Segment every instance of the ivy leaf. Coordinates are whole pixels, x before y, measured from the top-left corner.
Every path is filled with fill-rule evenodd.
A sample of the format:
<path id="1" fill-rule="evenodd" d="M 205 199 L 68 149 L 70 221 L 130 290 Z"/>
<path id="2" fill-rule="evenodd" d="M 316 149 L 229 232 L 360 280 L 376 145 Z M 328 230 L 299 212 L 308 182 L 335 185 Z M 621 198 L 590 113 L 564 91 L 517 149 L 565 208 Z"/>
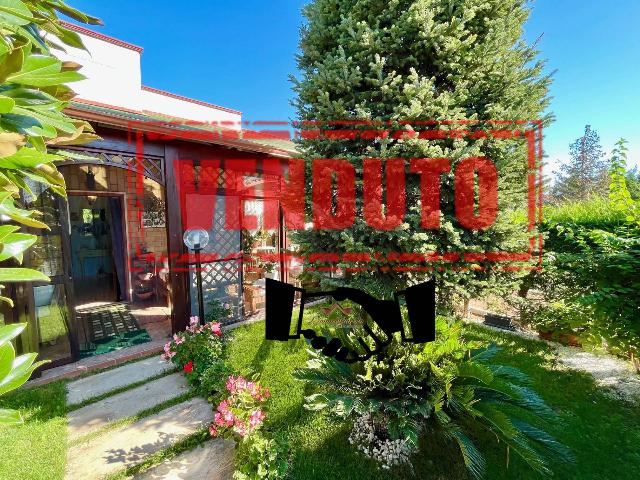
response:
<path id="1" fill-rule="evenodd" d="M 61 1 L 57 0 L 51 0 L 44 2 L 49 6 L 63 14 L 80 22 L 95 25 L 103 25 L 103 23 L 100 19 L 86 14 L 68 5 Z"/>
<path id="2" fill-rule="evenodd" d="M 8 132 L 2 132 L 0 135 L 0 158 L 6 157 L 15 154 L 20 146 L 24 144 L 24 137 L 18 133 Z"/>
<path id="3" fill-rule="evenodd" d="M 16 207 L 12 196 L 10 192 L 5 191 L 0 193 L 0 215 L 4 215 L 10 219 L 18 223 L 36 228 L 42 228 L 49 229 L 49 227 L 44 223 L 33 218 L 33 216 L 40 213 L 34 210 L 26 210 Z"/>
<path id="4" fill-rule="evenodd" d="M 0 327 L 0 345 L 5 343 L 20 335 L 27 325 L 26 323 L 16 323 L 12 324 L 4 325 Z"/>

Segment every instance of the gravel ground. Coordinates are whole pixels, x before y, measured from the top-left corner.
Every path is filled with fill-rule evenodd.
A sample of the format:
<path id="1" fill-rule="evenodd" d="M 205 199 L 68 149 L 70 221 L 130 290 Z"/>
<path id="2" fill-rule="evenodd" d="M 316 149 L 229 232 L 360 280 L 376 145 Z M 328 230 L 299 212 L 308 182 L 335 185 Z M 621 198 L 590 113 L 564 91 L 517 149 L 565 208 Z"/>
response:
<path id="1" fill-rule="evenodd" d="M 557 347 L 558 362 L 570 368 L 587 372 L 591 374 L 598 385 L 605 387 L 613 396 L 628 402 L 640 402 L 640 375 L 636 373 L 631 364 L 611 355 L 598 355 L 575 348 L 558 345 L 553 345 Z"/>
<path id="2" fill-rule="evenodd" d="M 610 355 L 590 353 L 574 347 L 564 346 L 555 342 L 546 342 L 556 348 L 557 363 L 571 369 L 583 371 L 591 374 L 598 385 L 605 387 L 605 391 L 613 397 L 631 403 L 640 403 L 640 376 L 629 362 Z M 466 320 L 492 330 L 515 335 L 529 339 L 533 339 L 541 341 L 535 333 L 524 331 L 510 331 L 484 325 L 477 317 Z"/>

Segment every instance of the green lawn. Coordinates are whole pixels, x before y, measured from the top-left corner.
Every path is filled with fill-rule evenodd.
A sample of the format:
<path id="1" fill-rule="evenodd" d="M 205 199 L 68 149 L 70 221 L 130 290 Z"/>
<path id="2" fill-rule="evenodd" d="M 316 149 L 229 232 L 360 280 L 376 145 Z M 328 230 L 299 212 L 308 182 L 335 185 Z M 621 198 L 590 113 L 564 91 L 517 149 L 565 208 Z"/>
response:
<path id="1" fill-rule="evenodd" d="M 66 459 L 67 443 L 67 429 L 65 399 L 65 388 L 63 382 L 55 382 L 41 387 L 25 390 L 20 390 L 10 395 L 0 397 L 0 408 L 9 408 L 20 409 L 25 421 L 24 425 L 9 427 L 0 427 L 0 480 L 51 480 L 63 478 Z"/>
<path id="2" fill-rule="evenodd" d="M 466 330 L 468 336 L 488 341 L 496 341 L 505 348 L 495 363 L 509 364 L 519 368 L 532 377 L 536 389 L 552 407 L 560 412 L 563 423 L 549 426 L 548 430 L 572 449 L 578 461 L 572 466 L 554 466 L 557 479 L 636 479 L 640 470 L 640 408 L 625 405 L 604 395 L 589 375 L 578 372 L 555 369 L 550 348 L 546 344 L 468 326 Z M 334 478 L 373 480 L 391 478 L 387 472 L 378 471 L 374 464 L 354 452 L 347 441 L 349 426 L 328 415 L 306 412 L 303 407 L 304 385 L 292 378 L 292 371 L 306 362 L 306 347 L 304 341 L 277 343 L 264 341 L 263 322 L 233 330 L 229 354 L 231 365 L 245 374 L 253 372 L 260 375 L 260 381 L 273 391 L 266 428 L 288 435 L 292 444 L 291 454 L 292 478 L 308 480 Z M 414 459 L 415 475 L 408 471 L 396 472 L 395 478 L 446 479 L 463 479 L 468 477 L 456 449 L 424 438 L 420 450 Z M 509 461 L 509 468 L 505 470 L 506 450 L 492 437 L 478 432 L 475 438 L 488 460 L 487 479 L 532 479 L 541 477 L 532 472 L 517 458 L 512 455 Z"/>
<path id="3" fill-rule="evenodd" d="M 423 439 L 420 452 L 414 458 L 415 474 L 406 470 L 390 474 L 378 470 L 375 464 L 354 452 L 347 441 L 349 425 L 329 415 L 308 412 L 303 409 L 305 386 L 292 378 L 292 371 L 306 362 L 306 344 L 302 341 L 284 343 L 264 341 L 264 324 L 260 322 L 233 330 L 229 347 L 229 363 L 243 374 L 259 374 L 261 382 L 272 390 L 266 427 L 277 435 L 287 436 L 291 443 L 291 479 L 302 480 L 337 478 L 352 480 L 401 479 L 416 478 L 428 480 L 466 479 L 467 475 L 456 449 L 428 438 Z M 580 479 L 617 480 L 636 479 L 640 470 L 640 408 L 625 405 L 604 395 L 588 374 L 554 368 L 552 352 L 546 344 L 468 326 L 466 336 L 497 342 L 505 348 L 496 361 L 518 367 L 532 377 L 535 387 L 550 405 L 559 411 L 563 420 L 562 424 L 550 425 L 548 430 L 572 449 L 577 459 L 574 466 L 556 466 L 556 478 L 569 480 Z M 25 425 L 14 427 L 0 427 L 0 480 L 62 480 L 67 447 L 64 384 L 57 382 L 46 386 L 18 392 L 0 399 L 0 407 L 20 408 L 25 418 Z M 540 479 L 513 455 L 510 459 L 509 468 L 505 470 L 506 451 L 491 437 L 480 433 L 474 436 L 489 461 L 486 479 Z"/>

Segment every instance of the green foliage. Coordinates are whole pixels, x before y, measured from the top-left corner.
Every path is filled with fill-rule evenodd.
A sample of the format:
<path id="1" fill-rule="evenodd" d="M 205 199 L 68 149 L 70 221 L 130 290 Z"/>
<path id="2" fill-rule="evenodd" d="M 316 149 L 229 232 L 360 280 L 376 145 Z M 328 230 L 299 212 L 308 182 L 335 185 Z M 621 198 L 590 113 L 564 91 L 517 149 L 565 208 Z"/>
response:
<path id="1" fill-rule="evenodd" d="M 538 60 L 536 50 L 520 39 L 529 11 L 521 0 L 396 0 L 388 2 L 376 0 L 314 0 L 303 10 L 308 22 L 302 29 L 301 52 L 298 58 L 299 78 L 293 80 L 299 121 L 390 121 L 393 129 L 405 128 L 400 122 L 418 120 L 550 120 L 543 112 L 548 104 L 547 89 L 551 79 L 543 74 L 544 63 Z M 346 159 L 354 166 L 356 174 L 356 218 L 353 226 L 345 229 L 298 231 L 294 239 L 304 252 L 359 252 L 373 255 L 403 252 L 521 250 L 526 241 L 526 228 L 511 221 L 511 212 L 526 203 L 526 145 L 519 140 L 473 139 L 439 140 L 411 139 L 345 140 L 321 138 L 299 140 L 298 147 L 305 159 L 332 158 Z M 453 173 L 442 175 L 441 229 L 424 231 L 420 226 L 419 177 L 407 172 L 407 209 L 403 224 L 392 231 L 371 229 L 362 219 L 362 158 L 416 158 L 447 157 L 452 159 L 454 171 L 458 161 L 469 156 L 486 156 L 495 162 L 499 173 L 499 214 L 496 223 L 485 231 L 464 230 L 455 219 L 453 196 Z M 490 269 L 455 271 L 446 268 L 426 273 L 392 271 L 384 260 L 357 265 L 365 270 L 340 279 L 332 279 L 332 283 L 349 283 L 386 296 L 428 275 L 437 278 L 441 302 L 453 300 L 455 294 L 467 296 L 489 289 L 505 288 L 515 274 Z M 320 272 L 306 272 L 328 283 Z"/>
<path id="2" fill-rule="evenodd" d="M 201 374 L 199 378 L 198 394 L 208 400 L 213 401 L 215 395 L 223 391 L 224 391 L 226 380 L 233 372 L 229 365 L 222 359 L 211 363 Z"/>
<path id="3" fill-rule="evenodd" d="M 0 262 L 14 261 L 21 264 L 24 251 L 35 243 L 35 236 L 20 232 L 19 225 L 37 228 L 49 228 L 38 219 L 40 212 L 20 208 L 20 191 L 32 195 L 30 183 L 40 183 L 60 195 L 65 196 L 65 183 L 54 162 L 71 157 L 70 153 L 62 151 L 52 154 L 47 152 L 47 145 L 60 146 L 87 142 L 97 138 L 89 124 L 69 118 L 62 112 L 75 93 L 65 84 L 85 78 L 77 70 L 80 66 L 71 62 L 62 62 L 52 55 L 51 48 L 63 48 L 57 41 L 76 48 L 84 48 L 78 34 L 62 26 L 57 17 L 59 12 L 85 23 L 99 23 L 98 19 L 86 15 L 58 0 L 31 1 L 7 0 L 0 5 L 0 19 L 2 23 L 0 34 L 0 214 L 14 224 L 0 226 Z M 33 269 L 10 267 L 0 269 L 0 283 L 49 280 L 44 275 Z M 4 301 L 12 302 L 9 298 L 0 297 Z"/>
<path id="4" fill-rule="evenodd" d="M 593 196 L 584 201 L 567 202 L 556 205 L 544 205 L 544 220 L 547 231 L 553 224 L 579 224 L 579 225 L 609 229 L 613 226 L 625 224 L 625 216 L 622 211 L 613 207 L 612 203 L 608 198 L 599 196 Z"/>
<path id="5" fill-rule="evenodd" d="M 627 153 L 626 140 L 620 139 L 616 144 L 616 148 L 614 149 L 609 172 L 610 179 L 609 192 L 609 197 L 615 209 L 623 213 L 627 222 L 636 223 L 640 228 L 640 200 L 634 200 L 631 195 L 627 187 L 627 179 L 628 175 L 627 168 Z"/>
<path id="6" fill-rule="evenodd" d="M 555 337 L 564 334 L 579 335 L 587 330 L 588 326 L 588 319 L 592 314 L 589 307 L 576 303 L 571 302 L 567 303 L 562 300 L 542 305 L 532 313 L 532 319 L 531 324 L 536 330 L 546 332 L 552 332 Z"/>
<path id="7" fill-rule="evenodd" d="M 223 304 L 220 300 L 216 299 L 212 299 L 206 304 L 208 305 L 207 312 L 205 315 L 205 320 L 208 322 L 222 321 L 224 319 L 228 317 L 232 314 L 232 310 L 227 304 Z"/>
<path id="8" fill-rule="evenodd" d="M 607 163 L 604 159 L 605 154 L 600 144 L 600 138 L 596 131 L 592 129 L 590 125 L 586 125 L 584 134 L 570 145 L 570 160 L 561 166 L 561 172 L 553 188 L 552 196 L 558 201 L 583 201 L 594 195 L 606 195 L 609 183 L 607 172 Z"/>
<path id="9" fill-rule="evenodd" d="M 190 325 L 185 331 L 174 335 L 173 340 L 164 345 L 163 358 L 171 361 L 182 368 L 190 384 L 197 388 L 201 386 L 203 375 L 208 369 L 222 360 L 224 345 L 220 324 L 213 322 L 200 326 L 197 317 L 192 317 Z"/>
<path id="10" fill-rule="evenodd" d="M 607 350 L 618 355 L 638 357 L 640 341 L 640 203 L 632 197 L 627 187 L 627 154 L 626 141 L 622 138 L 616 145 L 611 158 L 609 173 L 609 198 L 593 197 L 586 201 L 564 204 L 547 208 L 543 227 L 546 237 L 543 271 L 530 274 L 525 285 L 538 288 L 543 293 L 542 306 L 536 301 L 522 301 L 521 310 L 524 320 L 533 322 L 537 327 L 548 327 L 558 333 L 578 333 L 583 344 L 594 348 Z"/>
<path id="11" fill-rule="evenodd" d="M 490 432 L 510 451 L 516 454 L 535 470 L 546 475 L 550 473 L 545 456 L 555 455 L 570 461 L 571 455 L 566 448 L 530 420 L 536 417 L 540 420 L 557 421 L 557 415 L 528 385 L 529 379 L 524 373 L 507 365 L 495 364 L 490 361 L 500 351 L 495 345 L 473 351 L 480 344 L 463 340 L 460 324 L 448 324 L 444 318 L 438 318 L 436 341 L 421 345 L 408 345 L 394 342 L 383 358 L 372 358 L 361 364 L 347 365 L 314 351 L 306 369 L 296 370 L 296 378 L 316 386 L 321 391 L 306 397 L 306 407 L 312 410 L 330 410 L 343 418 L 371 414 L 385 419 L 388 426 L 386 434 L 393 439 L 405 439 L 417 445 L 420 436 L 437 436 L 455 442 L 470 473 L 477 478 L 483 475 L 485 461 L 483 455 L 468 434 L 471 428 L 481 428 Z"/>
<path id="12" fill-rule="evenodd" d="M 35 362 L 37 354 L 33 353 L 24 354 L 16 357 L 14 348 L 11 340 L 18 336 L 26 327 L 25 323 L 13 324 L 0 326 L 0 395 L 3 395 L 20 387 L 27 381 L 35 369 L 47 362 L 43 361 Z M 18 424 L 23 422 L 22 417 L 18 411 L 9 409 L 0 409 L 0 424 Z"/>
<path id="13" fill-rule="evenodd" d="M 234 480 L 277 480 L 285 478 L 289 467 L 287 460 L 288 446 L 283 440 L 266 438 L 262 432 L 258 431 L 239 444 L 235 454 L 235 460 L 236 468 L 233 475 Z"/>

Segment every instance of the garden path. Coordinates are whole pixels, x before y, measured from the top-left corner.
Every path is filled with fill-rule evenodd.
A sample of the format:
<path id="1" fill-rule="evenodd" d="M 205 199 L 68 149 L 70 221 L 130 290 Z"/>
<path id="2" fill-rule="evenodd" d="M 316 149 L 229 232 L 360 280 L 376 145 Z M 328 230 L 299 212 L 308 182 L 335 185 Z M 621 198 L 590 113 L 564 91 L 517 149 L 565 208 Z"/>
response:
<path id="1" fill-rule="evenodd" d="M 131 473 L 131 468 L 136 466 L 136 474 L 127 478 L 158 479 L 183 479 L 226 480 L 232 477 L 234 443 L 220 440 L 206 440 L 206 427 L 213 417 L 211 405 L 202 399 L 192 395 L 182 373 L 175 373 L 172 365 L 156 357 L 135 362 L 71 382 L 67 386 L 67 404 L 78 406 L 68 413 L 68 429 L 70 445 L 68 452 L 66 480 L 95 480 L 109 478 L 115 475 L 122 479 L 122 472 Z M 153 466 L 145 471 L 140 466 L 141 462 Z M 201 442 L 198 448 L 186 449 Z"/>
<path id="2" fill-rule="evenodd" d="M 573 347 L 568 347 L 556 344 L 558 358 L 558 362 L 570 368 L 584 371 L 590 373 L 594 378 L 597 384 L 604 387 L 608 387 L 607 391 L 615 397 L 628 402 L 640 402 L 640 376 L 629 362 L 610 355 L 598 355 Z"/>

